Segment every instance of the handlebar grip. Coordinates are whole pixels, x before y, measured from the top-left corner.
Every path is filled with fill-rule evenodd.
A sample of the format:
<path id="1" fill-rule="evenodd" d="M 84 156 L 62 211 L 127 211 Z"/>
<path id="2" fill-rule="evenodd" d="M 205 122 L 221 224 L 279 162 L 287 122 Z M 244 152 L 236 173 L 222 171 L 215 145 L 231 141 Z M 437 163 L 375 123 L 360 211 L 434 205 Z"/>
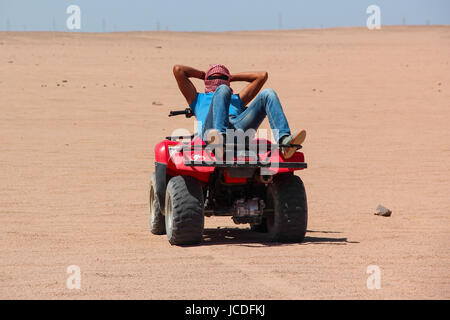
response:
<path id="1" fill-rule="evenodd" d="M 180 111 L 170 111 L 169 116 L 169 117 L 179 115 L 186 114 L 186 111 L 184 110 Z"/>
<path id="2" fill-rule="evenodd" d="M 187 117 L 185 118 L 189 118 L 193 116 L 193 113 L 191 108 L 186 108 L 185 110 L 171 111 L 170 110 L 169 117 L 180 115 L 184 115 L 183 114 Z"/>

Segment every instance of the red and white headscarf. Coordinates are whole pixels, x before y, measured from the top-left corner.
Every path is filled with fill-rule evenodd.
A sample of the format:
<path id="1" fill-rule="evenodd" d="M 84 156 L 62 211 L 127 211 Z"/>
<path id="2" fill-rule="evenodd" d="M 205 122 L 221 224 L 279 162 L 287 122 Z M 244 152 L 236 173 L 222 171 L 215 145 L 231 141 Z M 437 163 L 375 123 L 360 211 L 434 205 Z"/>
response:
<path id="1" fill-rule="evenodd" d="M 219 86 L 223 84 L 224 84 L 230 87 L 230 79 L 231 75 L 228 69 L 223 65 L 219 64 L 215 64 L 210 67 L 207 72 L 206 71 L 204 82 L 205 80 L 205 91 L 206 93 L 210 92 L 214 92 L 217 88 Z M 208 80 L 207 78 L 211 75 L 216 74 L 216 73 L 228 76 L 228 80 L 218 79 Z"/>

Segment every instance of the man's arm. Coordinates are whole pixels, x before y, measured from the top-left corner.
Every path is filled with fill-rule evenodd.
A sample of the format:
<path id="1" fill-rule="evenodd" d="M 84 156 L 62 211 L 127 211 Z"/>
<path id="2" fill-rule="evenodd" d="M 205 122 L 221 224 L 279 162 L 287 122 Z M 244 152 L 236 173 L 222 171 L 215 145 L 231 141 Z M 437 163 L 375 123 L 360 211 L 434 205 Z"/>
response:
<path id="1" fill-rule="evenodd" d="M 191 105 L 197 97 L 197 91 L 194 85 L 189 78 L 194 77 L 192 78 L 204 79 L 205 73 L 202 71 L 195 69 L 191 67 L 180 65 L 174 65 L 173 70 L 174 75 L 178 84 L 179 88 L 189 105 Z"/>
<path id="2" fill-rule="evenodd" d="M 266 81 L 268 77 L 268 73 L 264 71 L 259 72 L 245 72 L 231 75 L 230 81 L 245 81 L 250 82 L 246 87 L 239 92 L 239 96 L 242 101 L 244 105 L 247 105 L 258 93 Z"/>

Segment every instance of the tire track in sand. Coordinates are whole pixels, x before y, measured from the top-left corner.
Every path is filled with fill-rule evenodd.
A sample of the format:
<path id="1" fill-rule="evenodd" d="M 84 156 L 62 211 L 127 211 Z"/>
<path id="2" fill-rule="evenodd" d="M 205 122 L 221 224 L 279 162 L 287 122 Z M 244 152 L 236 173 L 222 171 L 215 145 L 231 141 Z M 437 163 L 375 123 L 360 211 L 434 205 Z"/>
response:
<path id="1" fill-rule="evenodd" d="M 274 273 L 269 271 L 267 267 L 249 263 L 245 257 L 236 257 L 229 254 L 225 254 L 222 252 L 218 252 L 217 248 L 207 247 L 207 249 L 214 260 L 224 265 L 230 266 L 233 270 L 238 270 L 244 274 L 247 280 L 257 283 L 270 291 L 271 295 L 271 299 L 287 299 L 296 300 L 302 298 L 300 288 L 293 287 L 291 283 L 281 278 Z M 258 298 L 256 297 L 245 297 L 248 298 Z M 232 246 L 229 250 L 233 250 Z"/>

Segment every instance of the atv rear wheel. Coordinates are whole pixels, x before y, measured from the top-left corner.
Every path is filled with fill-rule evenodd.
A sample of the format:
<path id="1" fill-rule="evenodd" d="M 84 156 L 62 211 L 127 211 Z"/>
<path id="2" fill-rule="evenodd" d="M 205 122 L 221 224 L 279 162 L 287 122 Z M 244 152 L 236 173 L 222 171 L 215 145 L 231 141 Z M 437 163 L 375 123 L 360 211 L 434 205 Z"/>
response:
<path id="1" fill-rule="evenodd" d="M 158 198 L 155 191 L 156 182 L 156 178 L 155 173 L 152 173 L 149 189 L 149 219 L 150 229 L 153 234 L 158 235 L 162 235 L 166 233 L 165 226 L 165 219 L 161 211 L 159 203 Z"/>
<path id="2" fill-rule="evenodd" d="M 269 234 L 269 238 L 273 241 L 280 242 L 300 242 L 304 240 L 307 226 L 307 202 L 305 189 L 302 180 L 297 176 L 290 173 L 277 175 L 272 184 L 268 187 L 267 194 L 267 199 L 268 207 L 273 209 L 273 213 L 269 214 L 266 218 L 267 229 Z"/>
<path id="3" fill-rule="evenodd" d="M 167 235 L 169 242 L 173 245 L 178 245 L 197 244 L 201 242 L 204 228 L 204 213 L 203 209 L 204 205 L 202 185 L 195 178 L 187 176 L 177 176 L 170 179 L 166 191 L 165 216 L 165 222 Z"/>

